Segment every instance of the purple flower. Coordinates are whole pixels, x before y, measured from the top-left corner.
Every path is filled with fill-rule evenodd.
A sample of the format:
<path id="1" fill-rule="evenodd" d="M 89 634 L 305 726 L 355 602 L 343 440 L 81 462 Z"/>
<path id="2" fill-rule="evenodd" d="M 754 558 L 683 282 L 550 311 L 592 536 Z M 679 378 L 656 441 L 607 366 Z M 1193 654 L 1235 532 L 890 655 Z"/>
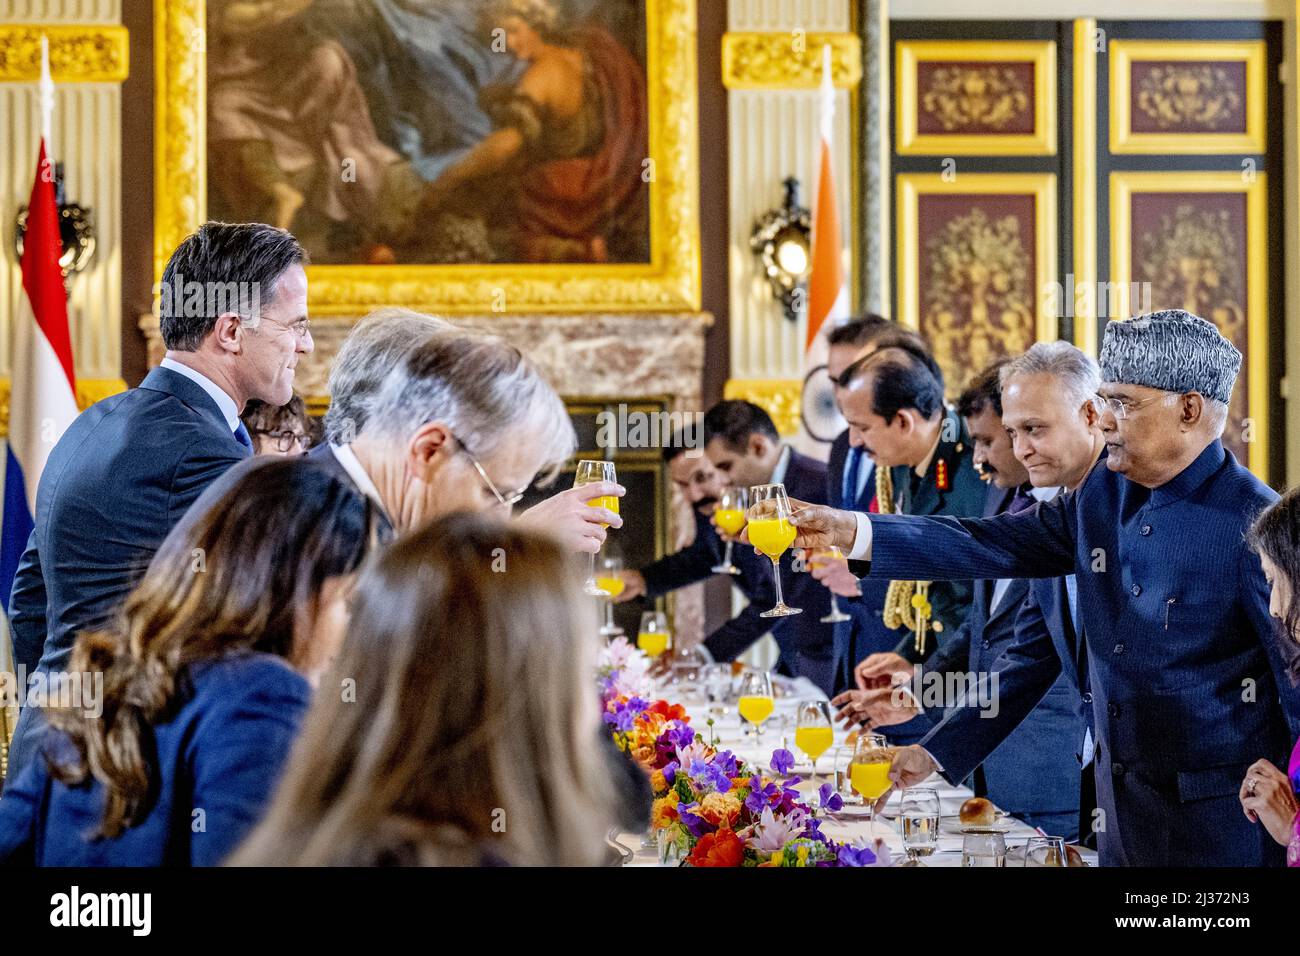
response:
<path id="1" fill-rule="evenodd" d="M 836 848 L 837 861 L 840 866 L 849 867 L 865 867 L 874 865 L 877 860 L 875 853 L 867 847 L 855 847 L 849 844 L 839 844 Z"/>
<path id="2" fill-rule="evenodd" d="M 729 751 L 723 750 L 716 753 L 713 759 L 713 763 L 718 767 L 729 777 L 735 777 L 739 775 L 739 767 L 737 759 L 733 753 Z"/>
<path id="3" fill-rule="evenodd" d="M 670 787 L 674 785 L 676 773 L 680 765 L 676 760 L 672 760 L 661 769 L 666 782 Z"/>
<path id="4" fill-rule="evenodd" d="M 784 776 L 790 772 L 794 764 L 794 756 L 788 749 L 780 748 L 773 752 L 771 760 L 771 768 L 774 773 Z"/>
<path id="5" fill-rule="evenodd" d="M 819 789 L 819 808 L 833 812 L 837 812 L 841 810 L 844 804 L 841 795 L 835 792 L 833 785 L 830 783 L 824 783 Z"/>
<path id="6" fill-rule="evenodd" d="M 727 792 L 731 787 L 731 783 L 723 771 L 714 764 L 700 759 L 693 759 L 689 766 L 688 774 L 693 782 L 707 786 L 711 786 L 718 792 Z"/>
<path id="7" fill-rule="evenodd" d="M 749 785 L 751 790 L 745 801 L 746 808 L 756 815 L 761 815 L 763 809 L 778 802 L 780 798 L 780 792 L 774 782 L 763 786 L 760 777 L 755 776 L 750 779 Z"/>
<path id="8" fill-rule="evenodd" d="M 713 826 L 694 811 L 700 807 L 698 801 L 687 804 L 680 804 L 677 809 L 680 822 L 684 824 L 693 836 L 698 838 L 714 830 Z"/>

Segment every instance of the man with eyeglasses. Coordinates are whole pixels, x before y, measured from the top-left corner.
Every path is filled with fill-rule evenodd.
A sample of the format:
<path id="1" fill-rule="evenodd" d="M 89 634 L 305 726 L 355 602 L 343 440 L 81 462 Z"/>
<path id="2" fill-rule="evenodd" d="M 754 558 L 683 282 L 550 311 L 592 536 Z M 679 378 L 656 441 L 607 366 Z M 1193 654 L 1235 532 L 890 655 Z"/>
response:
<path id="1" fill-rule="evenodd" d="M 108 625 L 169 531 L 206 487 L 252 452 L 252 441 L 238 414 L 253 399 L 281 406 L 292 398 L 296 365 L 314 347 L 307 325 L 306 253 L 291 234 L 265 224 L 205 223 L 176 248 L 165 267 L 159 291 L 160 331 L 167 350 L 162 362 L 137 387 L 98 402 L 75 419 L 51 451 L 35 493 L 34 526 L 14 578 L 8 613 L 16 663 L 46 676 L 65 669 L 77 633 Z M 39 706 L 23 707 L 10 756 L 10 780 L 38 753 L 46 726 Z"/>
<path id="2" fill-rule="evenodd" d="M 811 506 L 796 515 L 797 547 L 841 546 L 875 575 L 925 579 L 1075 575 L 1092 694 L 1100 860 L 1106 866 L 1282 865 L 1282 850 L 1237 807 L 1236 795 L 1245 770 L 1258 758 L 1283 760 L 1297 712 L 1274 623 L 1268 614 L 1269 590 L 1258 561 L 1245 544 L 1249 523 L 1278 496 L 1240 465 L 1220 442 L 1242 355 L 1211 323 L 1180 309 L 1108 324 L 1101 354 L 1104 456 L 1076 489 L 1022 512 L 981 519 L 864 515 Z M 910 787 L 941 767 L 925 748 L 911 745 L 896 752 L 890 776 L 897 787 Z"/>

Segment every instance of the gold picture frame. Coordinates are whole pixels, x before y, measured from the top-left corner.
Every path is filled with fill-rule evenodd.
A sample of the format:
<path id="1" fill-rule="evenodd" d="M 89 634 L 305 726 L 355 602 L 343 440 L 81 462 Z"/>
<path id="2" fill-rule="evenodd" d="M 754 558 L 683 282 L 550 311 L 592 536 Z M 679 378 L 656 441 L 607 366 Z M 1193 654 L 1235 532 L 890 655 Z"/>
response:
<path id="1" fill-rule="evenodd" d="M 1267 151 L 1267 123 L 1265 71 L 1266 49 L 1264 40 L 1112 40 L 1109 45 L 1110 73 L 1110 152 L 1117 154 L 1188 154 L 1263 153 Z M 1238 62 L 1246 64 L 1244 97 L 1245 131 L 1221 133 L 1207 131 L 1160 133 L 1134 131 L 1132 127 L 1132 64 L 1144 61 L 1200 62 L 1205 63 Z"/>
<path id="2" fill-rule="evenodd" d="M 1034 323 L 1035 341 L 1053 341 L 1059 336 L 1059 316 L 1047 306 L 1054 299 L 1048 292 L 1058 280 L 1057 217 L 1056 207 L 1057 177 L 1051 173 L 963 173 L 951 178 L 941 174 L 899 174 L 896 182 L 897 238 L 896 253 L 898 292 L 898 320 L 908 327 L 919 331 L 921 327 L 921 264 L 919 203 L 922 197 L 932 195 L 992 195 L 1017 196 L 1032 195 L 1034 203 L 1035 234 L 1033 238 L 1034 258 Z"/>
<path id="3" fill-rule="evenodd" d="M 395 305 L 448 314 L 460 313 L 698 311 L 701 306 L 700 271 L 696 31 L 696 0 L 646 0 L 646 39 L 649 152 L 645 166 L 650 184 L 650 259 L 649 263 L 582 264 L 327 265 L 309 266 L 309 308 L 317 315 L 360 315 L 378 306 Z M 173 249 L 206 219 L 206 0 L 155 0 L 155 218 L 154 269 L 157 282 Z"/>
<path id="4" fill-rule="evenodd" d="M 896 152 L 900 155 L 1054 155 L 1057 150 L 1056 42 L 1052 41 L 1026 41 L 898 40 L 895 45 L 895 102 Z M 1031 133 L 1002 134 L 998 133 L 921 133 L 918 129 L 918 111 L 921 101 L 917 67 L 924 62 L 970 62 L 991 64 L 1031 63 L 1034 78 L 1033 129 Z"/>
<path id="5" fill-rule="evenodd" d="M 1269 247 L 1266 173 L 1260 172 L 1249 178 L 1231 171 L 1151 172 L 1114 172 L 1110 178 L 1110 285 L 1116 316 L 1130 315 L 1129 293 L 1132 281 L 1132 198 L 1135 193 L 1245 193 L 1245 262 L 1246 354 L 1244 367 L 1249 418 L 1256 420 L 1255 439 L 1248 444 L 1248 468 L 1262 480 L 1269 480 L 1269 430 L 1271 411 L 1268 358 L 1269 348 L 1268 309 Z"/>

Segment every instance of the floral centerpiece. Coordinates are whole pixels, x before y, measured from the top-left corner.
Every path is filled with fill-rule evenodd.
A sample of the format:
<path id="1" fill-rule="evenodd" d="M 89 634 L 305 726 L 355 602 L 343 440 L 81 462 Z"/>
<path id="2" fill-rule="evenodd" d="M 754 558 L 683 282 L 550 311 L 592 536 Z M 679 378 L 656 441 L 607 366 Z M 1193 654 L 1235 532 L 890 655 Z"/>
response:
<path id="1" fill-rule="evenodd" d="M 787 749 L 775 750 L 767 771 L 737 758 L 731 751 L 717 749 L 695 732 L 682 705 L 654 698 L 646 657 L 620 637 L 607 646 L 600 659 L 600 678 L 605 721 L 619 747 L 633 756 L 649 775 L 654 795 L 651 829 L 667 832 L 667 839 L 676 844 L 686 865 L 710 867 L 855 866 L 890 865 L 888 849 L 879 843 L 875 849 L 834 842 L 821 832 L 819 814 L 835 814 L 844 802 L 828 782 L 817 793 L 815 810 L 795 788 L 801 778 L 789 775 L 795 759 Z"/>

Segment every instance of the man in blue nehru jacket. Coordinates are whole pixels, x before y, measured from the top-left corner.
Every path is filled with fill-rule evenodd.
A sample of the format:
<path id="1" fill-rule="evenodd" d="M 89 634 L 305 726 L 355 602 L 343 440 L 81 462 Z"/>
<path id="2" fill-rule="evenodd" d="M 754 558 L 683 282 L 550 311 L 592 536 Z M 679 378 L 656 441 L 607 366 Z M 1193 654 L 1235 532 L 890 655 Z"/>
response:
<path id="1" fill-rule="evenodd" d="M 1242 467 L 1220 442 L 1242 356 L 1213 324 L 1180 309 L 1108 324 L 1101 354 L 1100 425 L 1107 451 L 1077 488 L 1025 511 L 981 519 L 867 515 L 810 506 L 795 517 L 798 547 L 841 546 L 876 575 L 919 579 L 1075 576 L 1092 695 L 1100 858 L 1103 865 L 1174 866 L 1280 866 L 1284 853 L 1263 828 L 1242 815 L 1237 798 L 1241 780 L 1254 760 L 1284 761 L 1296 710 L 1259 560 L 1245 544 L 1249 524 L 1278 496 Z M 945 736 L 897 751 L 890 776 L 897 787 L 911 786 L 948 765 Z M 1008 693 L 1008 681 L 1035 680 L 1036 661 L 1002 670 L 1001 700 L 1032 707 L 1031 695 Z"/>

